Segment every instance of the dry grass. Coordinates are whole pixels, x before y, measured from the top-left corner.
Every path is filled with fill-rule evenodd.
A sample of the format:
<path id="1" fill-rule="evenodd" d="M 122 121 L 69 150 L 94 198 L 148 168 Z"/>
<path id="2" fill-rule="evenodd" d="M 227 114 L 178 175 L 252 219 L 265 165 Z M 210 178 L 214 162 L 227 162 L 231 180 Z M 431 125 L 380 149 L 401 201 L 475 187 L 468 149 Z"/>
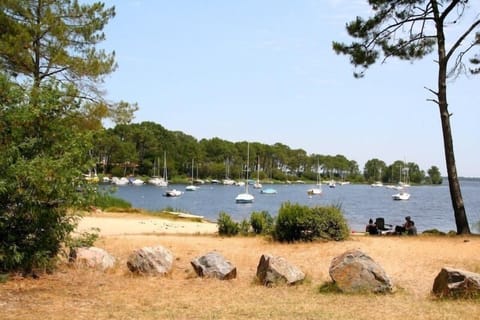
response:
<path id="1" fill-rule="evenodd" d="M 223 238 L 216 236 L 145 235 L 101 238 L 96 245 L 104 248 L 118 258 L 119 263 L 116 269 L 107 273 L 64 266 L 56 273 L 36 280 L 32 279 L 16 278 L 0 285 L 0 319 L 270 319 L 370 319 L 380 317 L 390 319 L 473 319 L 480 313 L 480 304 L 478 300 L 438 300 L 429 295 L 434 279 L 443 265 L 480 272 L 480 237 L 436 237 L 430 236 L 408 237 L 353 237 L 349 240 L 340 242 L 285 244 L 272 243 L 260 237 L 240 238 Z M 330 280 L 328 270 L 332 258 L 347 250 L 356 248 L 366 252 L 383 267 L 393 280 L 397 292 L 391 295 L 354 295 L 319 293 L 319 287 Z M 266 288 L 255 283 L 254 279 L 259 258 L 264 253 L 283 256 L 307 273 L 308 281 L 301 286 Z M 175 255 L 174 271 L 167 277 L 144 277 L 131 275 L 126 267 L 126 259 L 133 249 L 152 245 L 162 245 L 170 249 Z M 238 279 L 227 281 L 196 278 L 190 265 L 191 259 L 215 249 L 237 266 Z"/>

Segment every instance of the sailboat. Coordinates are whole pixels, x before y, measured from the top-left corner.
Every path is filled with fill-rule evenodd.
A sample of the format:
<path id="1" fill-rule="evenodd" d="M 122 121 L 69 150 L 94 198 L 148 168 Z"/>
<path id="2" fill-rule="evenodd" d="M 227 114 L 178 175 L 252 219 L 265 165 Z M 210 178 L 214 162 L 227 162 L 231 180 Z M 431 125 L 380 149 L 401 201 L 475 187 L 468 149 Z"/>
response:
<path id="1" fill-rule="evenodd" d="M 248 192 L 248 181 L 249 161 L 249 143 L 247 146 L 247 159 L 246 172 L 245 177 L 246 175 L 245 182 L 245 192 L 238 195 L 237 196 L 235 199 L 236 203 L 253 203 L 254 199 L 254 196 Z"/>
<path id="2" fill-rule="evenodd" d="M 194 159 L 192 159 L 192 163 L 191 178 L 191 184 L 187 186 L 186 186 L 185 190 L 188 191 L 196 191 L 199 187 L 195 185 L 194 184 Z"/>
<path id="3" fill-rule="evenodd" d="M 410 186 L 408 182 L 408 172 L 409 168 L 407 167 L 405 168 L 401 168 L 400 171 L 400 177 L 399 186 L 397 187 L 398 193 L 392 195 L 392 199 L 395 200 L 409 200 L 411 195 L 406 191 L 406 187 Z M 404 178 L 405 182 L 402 181 L 402 172 L 406 172 L 406 177 Z"/>
<path id="4" fill-rule="evenodd" d="M 230 164 L 230 160 L 228 157 L 225 162 L 226 168 L 226 170 L 225 179 L 222 180 L 222 184 L 225 185 L 234 185 L 235 183 L 235 181 L 229 178 L 229 173 L 230 167 L 229 169 Z"/>
<path id="5" fill-rule="evenodd" d="M 254 189 L 262 189 L 262 184 L 260 183 L 259 174 L 259 165 L 260 165 L 259 161 L 259 157 L 257 157 L 257 179 L 253 186 Z"/>
<path id="6" fill-rule="evenodd" d="M 321 184 L 319 171 L 319 167 L 318 160 L 317 161 L 317 179 L 316 186 L 318 187 L 311 188 L 307 190 L 307 194 L 310 196 L 315 195 L 320 195 L 324 192 L 323 191 L 321 187 Z"/>
<path id="7" fill-rule="evenodd" d="M 159 170 L 158 165 L 158 158 L 154 166 L 154 176 L 148 180 L 148 183 L 158 186 L 163 187 L 167 187 L 168 185 L 167 169 L 166 160 L 166 152 L 164 152 L 164 161 L 163 176 L 161 177 L 156 176 L 156 170 L 160 171 Z"/>

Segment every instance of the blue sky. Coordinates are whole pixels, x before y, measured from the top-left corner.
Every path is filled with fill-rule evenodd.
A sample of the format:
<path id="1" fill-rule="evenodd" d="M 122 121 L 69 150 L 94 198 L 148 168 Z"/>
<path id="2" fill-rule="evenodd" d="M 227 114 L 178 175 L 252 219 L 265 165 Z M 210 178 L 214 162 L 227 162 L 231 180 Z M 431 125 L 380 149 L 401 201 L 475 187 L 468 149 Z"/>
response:
<path id="1" fill-rule="evenodd" d="M 342 155 L 357 162 L 361 170 L 368 159 L 378 158 L 389 164 L 396 160 L 415 162 L 425 171 L 434 165 L 439 167 L 442 174 L 446 174 L 440 119 L 437 105 L 426 100 L 433 97 L 424 87 L 435 88 L 436 72 L 433 55 L 415 64 L 396 60 L 373 66 L 362 80 L 352 78 L 353 69 L 346 56 L 337 56 L 331 48 L 332 40 L 349 42 L 344 23 L 368 14 L 367 0 L 248 0 L 237 1 L 215 0 L 106 0 L 106 6 L 116 6 L 116 16 L 105 29 L 107 40 L 101 45 L 108 50 L 115 50 L 119 68 L 107 78 L 104 87 L 110 100 L 137 102 L 140 108 L 133 122 L 154 121 L 169 130 L 179 130 L 198 139 L 218 137 L 230 141 L 253 141 L 269 144 L 280 142 L 294 149 L 301 148 L 309 154 Z M 469 77 L 449 82 L 449 101 L 458 173 L 462 176 L 480 176 L 480 99 L 478 93 L 480 77 Z M 480 4 L 474 3 L 475 11 L 480 13 Z"/>

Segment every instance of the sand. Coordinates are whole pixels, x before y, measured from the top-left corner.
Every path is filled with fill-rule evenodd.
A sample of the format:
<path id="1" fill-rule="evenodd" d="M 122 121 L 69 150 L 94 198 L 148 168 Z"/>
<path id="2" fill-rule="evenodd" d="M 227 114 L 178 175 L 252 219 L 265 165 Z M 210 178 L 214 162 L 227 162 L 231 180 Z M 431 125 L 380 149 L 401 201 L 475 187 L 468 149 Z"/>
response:
<path id="1" fill-rule="evenodd" d="M 144 234 L 213 234 L 217 232 L 217 224 L 204 220 L 200 222 L 192 221 L 187 218 L 196 217 L 192 215 L 184 215 L 187 219 L 169 219 L 150 216 L 137 214 L 130 214 L 97 212 L 97 213 L 85 216 L 80 220 L 77 228 L 77 232 L 86 232 L 91 231 L 91 228 L 100 228 L 99 236 L 127 235 Z"/>

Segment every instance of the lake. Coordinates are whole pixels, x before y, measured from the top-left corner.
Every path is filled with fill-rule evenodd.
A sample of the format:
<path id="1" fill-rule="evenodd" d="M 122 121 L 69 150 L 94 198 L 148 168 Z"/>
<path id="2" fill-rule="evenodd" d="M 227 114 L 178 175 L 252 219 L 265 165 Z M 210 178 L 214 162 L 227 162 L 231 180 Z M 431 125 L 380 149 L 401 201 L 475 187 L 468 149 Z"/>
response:
<path id="1" fill-rule="evenodd" d="M 419 231 L 435 228 L 442 231 L 456 230 L 453 212 L 449 192 L 448 185 L 444 184 L 439 186 L 413 186 L 408 188 L 411 198 L 406 201 L 394 201 L 391 196 L 398 191 L 384 187 L 372 187 L 368 185 L 339 185 L 335 188 L 330 188 L 326 185 L 322 185 L 323 195 L 309 197 L 306 191 L 314 185 L 302 184 L 286 184 L 264 185 L 264 188 L 271 187 L 277 190 L 277 194 L 271 195 L 261 194 L 258 189 L 248 188 L 255 197 L 254 203 L 248 204 L 235 204 L 235 197 L 244 191 L 244 187 L 213 184 L 205 184 L 195 191 L 188 191 L 179 197 L 168 197 L 162 196 L 167 189 L 146 184 L 139 186 L 129 185 L 116 187 L 114 195 L 131 203 L 133 207 L 151 210 L 160 210 L 168 207 L 181 211 L 203 216 L 208 220 L 216 221 L 220 212 L 227 212 L 236 222 L 249 217 L 252 211 L 268 211 L 272 216 L 276 216 L 282 203 L 288 202 L 311 206 L 320 205 L 336 205 L 340 206 L 352 230 L 363 230 L 369 218 L 384 217 L 386 223 L 395 225 L 404 223 L 404 217 L 408 215 L 412 217 Z M 468 219 L 472 232 L 479 232 L 474 226 L 480 219 L 480 180 L 463 180 L 461 184 Z M 185 185 L 170 185 L 168 189 L 185 190 Z"/>

